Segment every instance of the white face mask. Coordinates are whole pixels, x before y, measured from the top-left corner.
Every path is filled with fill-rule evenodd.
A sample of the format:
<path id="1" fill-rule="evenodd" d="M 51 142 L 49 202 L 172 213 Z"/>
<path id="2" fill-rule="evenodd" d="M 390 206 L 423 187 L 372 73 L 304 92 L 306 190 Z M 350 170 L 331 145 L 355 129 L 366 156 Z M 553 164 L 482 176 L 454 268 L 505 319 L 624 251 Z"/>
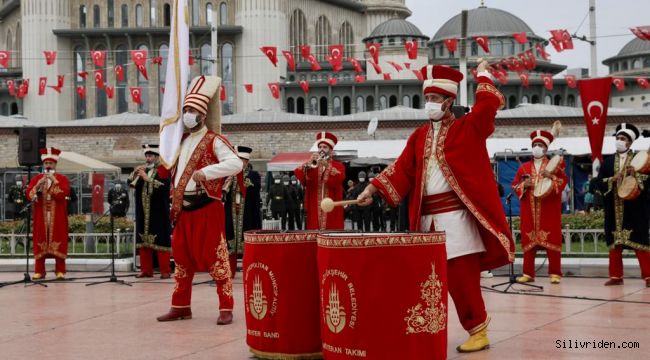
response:
<path id="1" fill-rule="evenodd" d="M 296 184 L 296 181 L 291 181 L 291 184 Z"/>
<path id="2" fill-rule="evenodd" d="M 540 146 L 534 146 L 532 150 L 532 155 L 533 153 L 534 158 L 540 158 L 544 156 L 544 149 Z"/>
<path id="3" fill-rule="evenodd" d="M 276 185 L 277 184 L 280 184 L 281 180 L 278 179 L 274 181 Z"/>
<path id="4" fill-rule="evenodd" d="M 15 184 L 20 187 L 23 185 L 22 181 L 19 181 Z"/>
<path id="5" fill-rule="evenodd" d="M 191 129 L 195 127 L 198 123 L 197 119 L 198 115 L 199 114 L 187 112 L 183 114 L 183 122 L 185 126 L 189 129 Z"/>
<path id="6" fill-rule="evenodd" d="M 361 182 L 364 182 L 365 180 L 365 178 L 359 178 L 360 183 Z"/>
<path id="7" fill-rule="evenodd" d="M 626 142 L 622 140 L 616 140 L 616 148 L 617 152 L 621 152 L 619 153 L 625 152 L 628 150 Z"/>
<path id="8" fill-rule="evenodd" d="M 289 185 L 289 182 L 283 182 L 284 185 Z"/>
<path id="9" fill-rule="evenodd" d="M 429 118 L 433 120 L 439 120 L 443 117 L 444 113 L 441 109 L 442 109 L 442 103 L 426 102 L 425 105 L 425 109 L 428 113 L 429 114 Z"/>

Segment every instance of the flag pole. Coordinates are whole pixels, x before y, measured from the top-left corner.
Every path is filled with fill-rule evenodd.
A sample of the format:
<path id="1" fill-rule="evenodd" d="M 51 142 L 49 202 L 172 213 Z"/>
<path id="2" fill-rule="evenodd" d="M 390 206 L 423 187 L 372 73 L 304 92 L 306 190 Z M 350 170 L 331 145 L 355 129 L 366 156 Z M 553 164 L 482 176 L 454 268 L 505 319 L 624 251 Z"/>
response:
<path id="1" fill-rule="evenodd" d="M 211 33 L 211 46 L 212 68 L 212 75 L 217 77 L 218 73 L 218 26 L 217 19 L 218 21 L 217 12 L 214 8 L 211 13 L 212 20 Z"/>
<path id="2" fill-rule="evenodd" d="M 466 107 L 468 104 L 467 74 L 467 61 L 466 50 L 467 26 L 468 10 L 462 10 L 461 15 L 461 30 L 459 62 L 459 71 L 463 74 L 463 78 L 460 84 L 460 105 Z"/>

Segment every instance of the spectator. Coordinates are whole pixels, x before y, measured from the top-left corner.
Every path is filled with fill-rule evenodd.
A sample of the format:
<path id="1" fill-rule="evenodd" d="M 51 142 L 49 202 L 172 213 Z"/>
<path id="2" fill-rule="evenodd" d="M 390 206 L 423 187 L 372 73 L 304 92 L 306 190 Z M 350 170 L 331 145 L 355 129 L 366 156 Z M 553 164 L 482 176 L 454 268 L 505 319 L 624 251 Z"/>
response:
<path id="1" fill-rule="evenodd" d="M 570 211 L 570 201 L 571 191 L 570 186 L 571 185 L 567 184 L 562 193 L 561 199 L 562 203 L 562 213 L 566 214 L 571 212 Z"/>
<path id="2" fill-rule="evenodd" d="M 590 185 L 592 181 L 592 174 L 588 175 L 588 180 L 584 183 L 582 188 L 582 192 L 584 196 L 584 209 L 586 212 L 590 212 L 593 206 L 594 200 L 594 194 L 591 192 Z"/>

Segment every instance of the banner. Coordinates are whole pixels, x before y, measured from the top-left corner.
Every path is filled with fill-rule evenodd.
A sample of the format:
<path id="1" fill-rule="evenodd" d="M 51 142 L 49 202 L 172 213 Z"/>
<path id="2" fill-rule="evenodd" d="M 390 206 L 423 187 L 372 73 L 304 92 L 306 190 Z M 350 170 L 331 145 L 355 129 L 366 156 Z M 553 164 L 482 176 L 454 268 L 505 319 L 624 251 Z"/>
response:
<path id="1" fill-rule="evenodd" d="M 590 144 L 593 164 L 593 173 L 595 177 L 599 170 L 602 159 L 602 149 L 605 133 L 607 118 L 608 104 L 612 82 L 612 77 L 601 78 L 582 80 L 578 80 L 578 85 L 583 111 L 586 126 Z"/>
<path id="2" fill-rule="evenodd" d="M 92 213 L 96 215 L 102 215 L 104 212 L 104 174 L 98 173 L 92 173 Z"/>
<path id="3" fill-rule="evenodd" d="M 160 155 L 161 163 L 168 169 L 174 165 L 179 155 L 181 139 L 184 127 L 182 120 L 182 107 L 190 74 L 189 59 L 187 55 L 190 51 L 189 40 L 189 25 L 187 21 L 189 17 L 187 0 L 176 0 L 174 4 L 170 35 L 166 75 L 165 89 L 162 106 L 160 129 Z"/>

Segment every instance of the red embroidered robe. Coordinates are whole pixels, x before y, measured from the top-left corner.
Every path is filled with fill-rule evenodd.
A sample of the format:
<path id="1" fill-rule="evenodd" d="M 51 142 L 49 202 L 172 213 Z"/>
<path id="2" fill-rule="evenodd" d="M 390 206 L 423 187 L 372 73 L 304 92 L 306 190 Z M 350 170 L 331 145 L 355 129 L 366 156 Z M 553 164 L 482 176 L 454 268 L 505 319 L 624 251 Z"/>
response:
<path id="1" fill-rule="evenodd" d="M 305 188 L 304 199 L 304 205 L 306 217 L 305 230 L 340 230 L 344 229 L 344 212 L 342 207 L 338 206 L 329 213 L 322 211 L 320 205 L 322 199 L 328 197 L 335 201 L 343 200 L 343 186 L 342 184 L 345 179 L 345 168 L 342 163 L 334 160 L 328 161 L 321 161 L 318 168 L 305 167 L 304 165 L 297 168 L 294 171 L 296 177 Z"/>
<path id="2" fill-rule="evenodd" d="M 452 115 L 442 120 L 436 144 L 433 144 L 433 134 L 431 121 L 414 131 L 399 158 L 372 181 L 391 206 L 397 206 L 405 196 L 409 195 L 409 226 L 411 231 L 421 232 L 421 209 L 429 162 L 437 159 L 440 168 L 447 182 L 476 220 L 480 235 L 486 249 L 481 255 L 481 269 L 492 269 L 506 264 L 514 260 L 514 244 L 498 193 L 489 156 L 486 147 L 486 140 L 494 132 L 496 111 L 505 104 L 503 96 L 494 86 L 491 80 L 481 75 L 478 81 L 475 104 L 469 114 L 457 119 Z"/>
<path id="3" fill-rule="evenodd" d="M 39 180 L 46 175 L 40 174 L 31 179 L 26 191 L 27 199 L 32 202 L 33 236 L 33 248 L 35 259 L 40 259 L 46 257 L 56 257 L 62 259 L 67 258 L 68 248 L 68 225 L 67 202 L 66 198 L 70 192 L 69 182 L 67 177 L 61 174 L 55 173 L 54 176 L 57 180 L 58 184 L 52 183 L 49 187 L 45 186 L 40 194 L 37 192 L 35 187 Z"/>

